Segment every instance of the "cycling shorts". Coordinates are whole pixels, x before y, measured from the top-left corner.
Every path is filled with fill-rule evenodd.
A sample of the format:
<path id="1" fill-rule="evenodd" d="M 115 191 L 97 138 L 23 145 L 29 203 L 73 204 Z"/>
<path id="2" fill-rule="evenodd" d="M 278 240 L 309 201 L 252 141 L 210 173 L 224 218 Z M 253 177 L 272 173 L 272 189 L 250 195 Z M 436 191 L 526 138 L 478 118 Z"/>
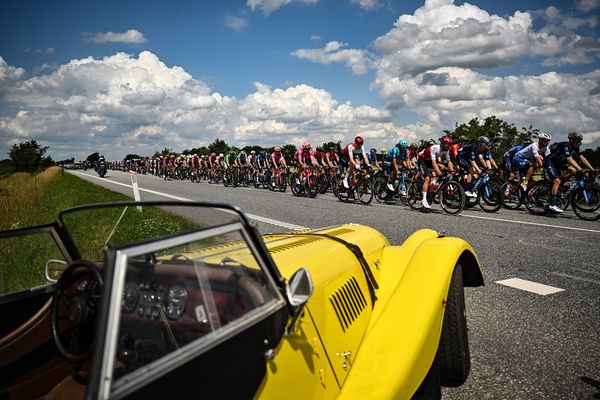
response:
<path id="1" fill-rule="evenodd" d="M 429 175 L 433 173 L 434 171 L 433 165 L 431 160 L 426 160 L 422 158 L 419 158 L 418 163 L 419 168 L 420 170 L 423 175 Z"/>

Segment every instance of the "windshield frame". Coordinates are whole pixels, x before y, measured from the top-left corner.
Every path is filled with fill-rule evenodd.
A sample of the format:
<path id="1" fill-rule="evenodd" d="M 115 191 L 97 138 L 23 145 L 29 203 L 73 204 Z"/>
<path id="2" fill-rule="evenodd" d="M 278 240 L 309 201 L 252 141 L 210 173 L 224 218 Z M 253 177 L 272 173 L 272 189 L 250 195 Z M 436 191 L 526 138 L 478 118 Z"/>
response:
<path id="1" fill-rule="evenodd" d="M 86 399 L 98 398 L 121 397 L 135 391 L 136 386 L 157 379 L 190 360 L 197 357 L 270 315 L 289 305 L 281 289 L 282 282 L 272 259 L 264 256 L 266 249 L 262 241 L 253 227 L 244 224 L 245 216 L 239 221 L 202 229 L 139 242 L 115 245 L 109 245 L 105 248 L 104 285 L 95 334 L 92 366 Z M 236 231 L 240 233 L 264 274 L 276 293 L 276 301 L 250 317 L 222 328 L 217 338 L 192 348 L 188 348 L 183 352 L 168 358 L 158 371 L 154 369 L 142 377 L 120 385 L 116 392 L 111 390 L 114 384 L 112 377 L 112 368 L 117 349 L 118 329 L 121 313 L 121 304 L 127 269 L 122 267 L 129 257 L 133 257 L 153 251 L 207 238 Z M 192 206 L 197 205 L 184 202 L 158 202 L 159 205 Z M 111 203 L 122 208 L 125 202 Z M 227 206 L 227 209 L 239 212 L 235 207 Z M 133 202 L 133 206 L 150 204 Z M 91 208 L 87 206 L 75 209 Z M 278 274 L 272 274 L 273 269 Z"/>

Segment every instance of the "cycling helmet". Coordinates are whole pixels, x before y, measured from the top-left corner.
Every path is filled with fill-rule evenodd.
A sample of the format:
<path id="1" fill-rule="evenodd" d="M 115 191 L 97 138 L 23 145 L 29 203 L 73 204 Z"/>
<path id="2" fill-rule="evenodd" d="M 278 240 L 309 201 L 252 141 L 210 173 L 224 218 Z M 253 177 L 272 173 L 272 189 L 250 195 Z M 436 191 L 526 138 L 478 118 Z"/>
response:
<path id="1" fill-rule="evenodd" d="M 281 148 L 280 146 L 276 146 L 274 149 L 275 152 L 281 152 Z"/>
<path id="2" fill-rule="evenodd" d="M 383 147 L 379 150 L 383 153 L 384 152 L 387 152 L 387 148 L 386 147 Z"/>
<path id="3" fill-rule="evenodd" d="M 486 145 L 490 146 L 492 144 L 490 140 L 487 136 L 480 136 L 478 139 L 478 144 L 482 145 Z"/>
<path id="4" fill-rule="evenodd" d="M 240 154 L 244 154 L 245 156 L 246 152 L 243 150 L 241 150 Z"/>
<path id="5" fill-rule="evenodd" d="M 468 138 L 466 136 L 462 135 L 458 137 L 457 142 L 462 143 L 468 142 Z"/>
<path id="6" fill-rule="evenodd" d="M 219 157 L 224 157 L 224 155 L 225 154 L 221 153 L 220 152 Z"/>
<path id="7" fill-rule="evenodd" d="M 256 154 L 256 152 L 257 151 L 253 150 L 252 149 L 251 154 L 255 155 L 253 154 Z"/>
<path id="8" fill-rule="evenodd" d="M 581 133 L 574 131 L 568 133 L 568 137 L 569 141 L 582 141 L 583 137 L 583 136 Z"/>
<path id="9" fill-rule="evenodd" d="M 442 144 L 449 145 L 453 144 L 453 140 L 448 136 L 446 135 L 440 138 L 440 143 Z"/>
<path id="10" fill-rule="evenodd" d="M 363 138 L 360 136 L 356 136 L 354 140 L 354 143 L 358 145 L 362 145 L 364 142 Z"/>
<path id="11" fill-rule="evenodd" d="M 308 149 L 312 148 L 311 147 L 310 143 L 308 142 L 304 142 L 303 144 L 303 148 Z"/>
<path id="12" fill-rule="evenodd" d="M 370 152 L 375 153 L 378 151 L 374 148 L 372 148 L 371 147 Z"/>
<path id="13" fill-rule="evenodd" d="M 397 145 L 399 147 L 405 147 L 405 148 L 409 146 L 408 142 L 405 140 L 400 140 Z"/>
<path id="14" fill-rule="evenodd" d="M 541 132 L 537 135 L 538 139 L 551 140 L 551 135 L 545 132 Z"/>
<path id="15" fill-rule="evenodd" d="M 414 150 L 418 149 L 419 145 L 416 143 L 411 143 L 410 146 L 411 149 L 416 149 Z"/>
<path id="16" fill-rule="evenodd" d="M 212 157 L 215 157 L 216 155 L 215 151 L 214 153 L 213 151 L 211 154 Z"/>

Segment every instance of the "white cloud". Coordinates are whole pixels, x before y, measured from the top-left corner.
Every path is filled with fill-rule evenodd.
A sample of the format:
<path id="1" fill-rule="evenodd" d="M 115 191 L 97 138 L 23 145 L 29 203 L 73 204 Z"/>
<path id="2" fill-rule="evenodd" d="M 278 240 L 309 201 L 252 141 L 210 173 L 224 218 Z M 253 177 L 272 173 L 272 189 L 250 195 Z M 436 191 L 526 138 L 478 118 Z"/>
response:
<path id="1" fill-rule="evenodd" d="M 100 32 L 95 34 L 86 35 L 86 40 L 96 43 L 104 43 L 111 42 L 116 43 L 139 44 L 147 42 L 147 40 L 142 33 L 134 29 L 130 29 L 123 33 L 108 32 L 104 33 Z"/>
<path id="2" fill-rule="evenodd" d="M 226 15 L 223 21 L 224 25 L 233 30 L 237 31 L 241 31 L 245 29 L 248 25 L 248 23 L 247 19 L 240 17 L 228 15 Z"/>
<path id="3" fill-rule="evenodd" d="M 368 11 L 373 10 L 379 7 L 380 5 L 378 0 L 351 0 L 351 3 L 359 5 L 361 8 Z"/>
<path id="4" fill-rule="evenodd" d="M 600 7 L 600 0 L 577 0 L 575 3 L 576 8 L 581 11 L 584 12 L 589 12 L 599 7 Z"/>
<path id="5" fill-rule="evenodd" d="M 349 44 L 336 41 L 332 41 L 327 43 L 323 49 L 298 49 L 290 54 L 301 59 L 305 59 L 322 64 L 328 64 L 336 62 L 342 63 L 351 68 L 353 74 L 358 75 L 365 74 L 372 65 L 371 57 L 366 50 L 358 49 L 343 49 Z"/>
<path id="6" fill-rule="evenodd" d="M 314 41 L 318 41 L 322 39 L 321 38 L 319 35 L 314 34 L 310 36 L 310 40 Z"/>
<path id="7" fill-rule="evenodd" d="M 363 105 L 355 106 L 348 102 L 338 102 L 328 91 L 301 84 L 293 84 L 285 89 L 271 88 L 259 82 L 255 83 L 256 91 L 242 99 L 227 97 L 213 91 L 203 82 L 195 79 L 180 67 L 168 67 L 150 52 L 142 52 L 136 57 L 122 53 L 100 59 L 86 58 L 71 61 L 44 75 L 27 78 L 24 70 L 10 66 L 0 58 L 1 93 L 0 105 L 0 152 L 7 152 L 9 144 L 24 140 L 34 139 L 50 147 L 50 152 L 55 158 L 84 157 L 97 150 L 112 158 L 117 158 L 133 151 L 148 154 L 165 147 L 173 147 L 178 151 L 212 142 L 217 136 L 235 145 L 254 144 L 297 143 L 307 139 L 317 143 L 327 140 L 347 140 L 359 133 L 373 141 L 385 141 L 391 136 L 397 138 L 401 131 L 393 124 L 393 112 L 385 108 L 380 109 Z"/>
<path id="8" fill-rule="evenodd" d="M 294 0 L 251 0 L 247 0 L 246 5 L 252 10 L 250 11 L 254 11 L 257 9 L 262 9 L 265 16 L 269 16 L 273 12 L 293 2 Z M 319 2 L 319 0 L 296 0 L 294 1 L 309 4 L 315 4 Z"/>
<path id="9" fill-rule="evenodd" d="M 551 7 L 535 12 L 526 12 L 516 11 L 512 16 L 504 17 L 493 15 L 474 5 L 467 3 L 458 6 L 451 0 L 428 0 L 412 15 L 403 15 L 398 18 L 393 29 L 375 40 L 375 47 L 383 57 L 378 62 L 378 68 L 383 80 L 389 77 L 417 74 L 427 70 L 450 66 L 465 68 L 490 68 L 514 64 L 523 57 L 540 56 L 549 59 L 548 63 L 555 64 L 560 62 L 573 63 L 587 63 L 599 56 L 597 49 L 578 48 L 577 44 L 586 39 L 577 34 L 575 30 L 584 27 L 594 27 L 597 23 L 597 17 L 577 18 L 562 14 L 557 8 Z M 547 25 L 536 31 L 533 27 L 534 16 L 543 19 Z"/>

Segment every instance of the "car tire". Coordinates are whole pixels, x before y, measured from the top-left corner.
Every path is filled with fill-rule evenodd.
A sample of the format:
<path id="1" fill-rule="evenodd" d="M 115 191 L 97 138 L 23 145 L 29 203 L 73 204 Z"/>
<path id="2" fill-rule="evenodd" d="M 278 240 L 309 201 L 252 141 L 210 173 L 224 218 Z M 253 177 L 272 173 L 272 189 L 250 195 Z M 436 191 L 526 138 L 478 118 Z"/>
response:
<path id="1" fill-rule="evenodd" d="M 454 270 L 447 297 L 441 338 L 438 353 L 440 365 L 440 378 L 442 386 L 456 387 L 462 385 L 466 380 L 469 374 L 471 364 L 468 339 L 463 284 L 462 268 L 460 264 L 457 264 Z"/>

